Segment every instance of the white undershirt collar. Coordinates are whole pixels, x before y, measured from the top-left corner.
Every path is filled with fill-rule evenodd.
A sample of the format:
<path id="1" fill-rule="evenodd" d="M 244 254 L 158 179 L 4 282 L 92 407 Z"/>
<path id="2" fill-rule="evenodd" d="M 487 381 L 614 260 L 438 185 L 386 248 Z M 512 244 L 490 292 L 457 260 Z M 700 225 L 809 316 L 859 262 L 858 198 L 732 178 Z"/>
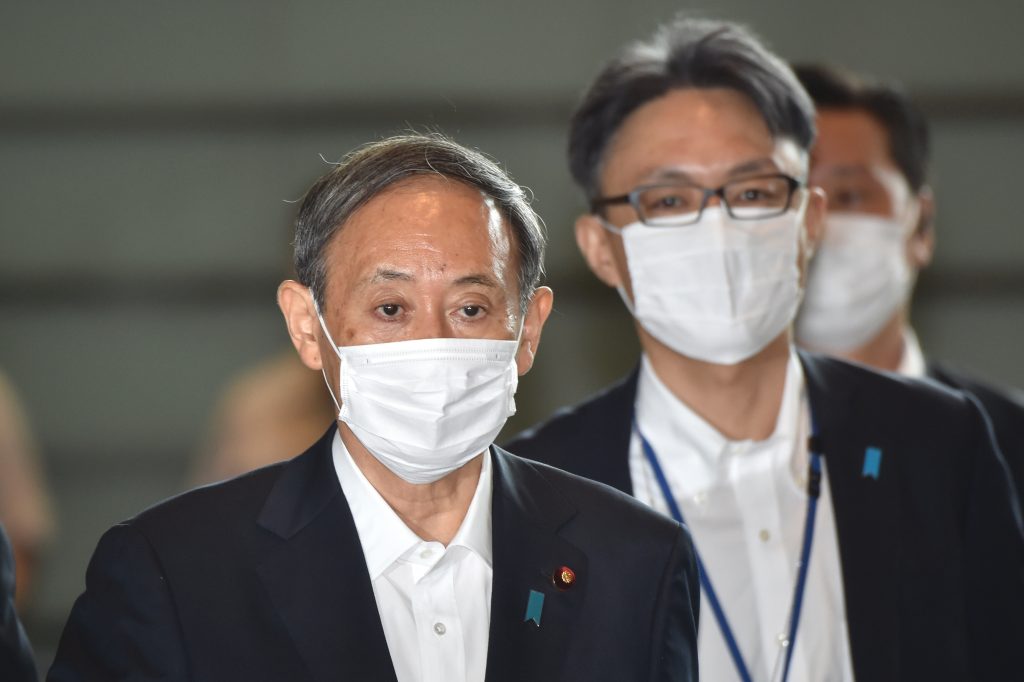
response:
<path id="1" fill-rule="evenodd" d="M 424 542 L 402 520 L 371 484 L 355 463 L 340 437 L 336 431 L 332 445 L 333 460 L 336 473 L 352 514 L 362 547 L 371 581 L 375 580 L 398 560 Z M 488 566 L 492 566 L 491 518 L 492 480 L 491 456 L 489 450 L 484 455 L 478 483 L 467 513 L 448 548 L 462 547 L 479 555 Z"/>

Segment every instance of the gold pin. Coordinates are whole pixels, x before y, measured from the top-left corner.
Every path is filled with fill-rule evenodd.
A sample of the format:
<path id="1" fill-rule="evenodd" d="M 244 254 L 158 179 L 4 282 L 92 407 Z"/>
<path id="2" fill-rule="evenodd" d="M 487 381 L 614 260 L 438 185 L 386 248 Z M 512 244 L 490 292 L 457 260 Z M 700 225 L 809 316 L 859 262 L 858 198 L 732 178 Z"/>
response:
<path id="1" fill-rule="evenodd" d="M 554 586 L 560 590 L 567 590 L 576 582 L 576 576 L 573 570 L 566 566 L 561 566 L 552 574 L 552 582 Z"/>

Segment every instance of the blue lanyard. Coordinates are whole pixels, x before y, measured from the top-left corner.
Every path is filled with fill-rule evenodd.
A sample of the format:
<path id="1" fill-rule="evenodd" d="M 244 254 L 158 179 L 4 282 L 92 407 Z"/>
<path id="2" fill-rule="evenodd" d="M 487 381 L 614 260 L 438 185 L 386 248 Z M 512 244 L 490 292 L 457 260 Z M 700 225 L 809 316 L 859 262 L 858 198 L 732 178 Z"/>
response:
<path id="1" fill-rule="evenodd" d="M 783 670 L 782 681 L 787 680 L 795 643 L 805 588 L 814 530 L 817 502 L 820 492 L 821 462 L 816 438 L 813 434 L 809 441 L 810 454 L 808 484 L 808 501 L 797 580 L 793 596 Z M 752 677 L 743 659 L 736 640 L 700 555 L 695 546 L 700 581 L 724 638 L 738 673 L 743 682 L 752 682 Z M 685 521 L 653 449 L 634 423 L 635 430 L 641 441 L 644 452 L 652 468 L 672 517 L 685 526 Z"/>

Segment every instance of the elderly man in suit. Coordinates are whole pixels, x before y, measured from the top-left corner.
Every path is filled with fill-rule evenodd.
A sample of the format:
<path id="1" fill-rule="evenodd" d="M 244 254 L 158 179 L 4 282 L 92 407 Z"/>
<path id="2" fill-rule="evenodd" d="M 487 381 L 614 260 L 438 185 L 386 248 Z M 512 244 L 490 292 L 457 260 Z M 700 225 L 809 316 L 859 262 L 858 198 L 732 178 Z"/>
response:
<path id="1" fill-rule="evenodd" d="M 322 373 L 339 409 L 338 420 L 310 450 L 290 461 L 172 499 L 109 531 L 100 542 L 87 573 L 87 588 L 72 610 L 49 679 L 57 681 L 110 679 L 352 681 L 696 680 L 697 575 L 688 533 L 678 524 L 603 486 L 508 454 L 491 443 L 513 408 L 518 376 L 530 369 L 552 301 L 551 290 L 539 286 L 544 242 L 538 219 L 521 190 L 491 160 L 440 137 L 413 135 L 373 143 L 351 155 L 312 186 L 299 208 L 294 252 L 299 281 L 284 281 L 277 295 L 291 339 L 306 367 Z"/>
<path id="2" fill-rule="evenodd" d="M 653 39 L 631 45 L 602 69 L 572 117 L 569 152 L 573 175 L 586 194 L 590 208 L 576 223 L 576 241 L 595 276 L 618 291 L 633 315 L 643 354 L 637 370 L 610 390 L 560 414 L 507 446 L 512 451 L 615 486 L 689 525 L 700 562 L 702 591 L 712 616 L 701 622 L 698 647 L 702 677 L 711 680 L 1001 680 L 1024 669 L 1024 549 L 1016 498 L 983 414 L 972 398 L 929 384 L 879 374 L 851 364 L 795 351 L 789 332 L 800 300 L 805 265 L 821 230 L 826 197 L 808 185 L 808 152 L 815 134 L 813 105 L 790 69 L 740 26 L 716 21 L 683 20 L 664 27 Z"/>

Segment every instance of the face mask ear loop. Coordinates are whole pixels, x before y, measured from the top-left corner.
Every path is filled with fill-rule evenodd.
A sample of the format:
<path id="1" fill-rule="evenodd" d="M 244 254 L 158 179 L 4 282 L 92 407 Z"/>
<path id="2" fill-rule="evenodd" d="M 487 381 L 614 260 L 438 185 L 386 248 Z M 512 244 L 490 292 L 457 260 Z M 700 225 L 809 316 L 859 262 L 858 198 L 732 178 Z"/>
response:
<path id="1" fill-rule="evenodd" d="M 597 215 L 596 217 L 602 227 L 606 230 L 616 235 L 623 236 L 624 230 L 610 223 L 601 216 Z"/>
<path id="2" fill-rule="evenodd" d="M 327 328 L 318 305 L 314 296 L 313 301 L 314 309 L 317 315 L 319 323 L 329 342 L 339 358 L 340 363 L 344 364 L 344 359 L 337 345 L 335 344 L 331 335 Z M 338 411 L 338 417 L 340 420 L 342 408 L 340 403 L 335 394 L 327 377 L 324 367 L 322 365 L 321 373 L 333 401 Z M 340 371 L 339 373 L 339 382 L 340 380 Z"/>

